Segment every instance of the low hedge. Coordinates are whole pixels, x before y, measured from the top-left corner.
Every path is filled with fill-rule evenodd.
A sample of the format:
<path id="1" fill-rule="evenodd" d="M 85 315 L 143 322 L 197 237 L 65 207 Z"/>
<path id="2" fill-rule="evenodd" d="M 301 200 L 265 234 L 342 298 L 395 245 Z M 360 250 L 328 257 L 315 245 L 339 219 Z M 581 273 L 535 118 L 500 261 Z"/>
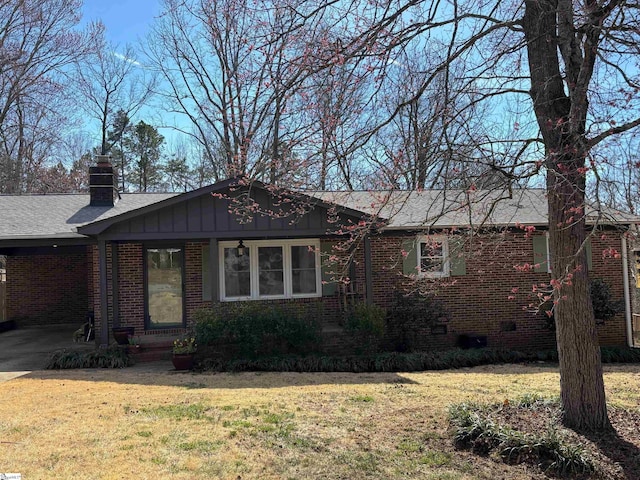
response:
<path id="1" fill-rule="evenodd" d="M 373 355 L 333 356 L 289 356 L 267 357 L 255 359 L 241 359 L 227 360 L 219 358 L 204 358 L 199 360 L 199 369 L 203 371 L 230 372 L 253 371 L 296 372 L 405 372 L 464 368 L 492 364 L 540 362 L 557 362 L 558 356 L 557 351 L 522 352 L 516 351 L 485 348 L 481 349 L 463 350 L 459 349 L 436 352 L 426 352 L 408 353 L 392 352 Z M 626 348 L 602 347 L 602 359 L 604 363 L 631 363 L 640 362 L 640 350 Z"/>

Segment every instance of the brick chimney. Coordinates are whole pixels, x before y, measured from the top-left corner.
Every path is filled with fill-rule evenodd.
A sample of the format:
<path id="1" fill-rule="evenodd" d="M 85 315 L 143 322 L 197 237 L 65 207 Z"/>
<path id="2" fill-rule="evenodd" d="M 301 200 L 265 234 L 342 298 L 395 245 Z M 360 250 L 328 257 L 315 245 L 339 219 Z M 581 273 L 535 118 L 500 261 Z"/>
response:
<path id="1" fill-rule="evenodd" d="M 119 198 L 117 174 L 111 163 L 111 157 L 107 155 L 96 155 L 97 165 L 89 167 L 90 181 L 89 179 L 90 201 L 90 206 L 113 206 Z"/>

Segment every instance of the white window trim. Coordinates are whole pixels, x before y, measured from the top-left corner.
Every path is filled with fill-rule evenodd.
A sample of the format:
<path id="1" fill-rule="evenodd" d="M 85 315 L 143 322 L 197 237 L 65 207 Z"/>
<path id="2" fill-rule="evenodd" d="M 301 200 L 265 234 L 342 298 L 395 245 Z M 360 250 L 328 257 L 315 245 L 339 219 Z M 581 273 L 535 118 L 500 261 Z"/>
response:
<path id="1" fill-rule="evenodd" d="M 243 241 L 245 248 L 249 249 L 250 261 L 250 287 L 251 295 L 239 297 L 226 297 L 226 291 L 224 269 L 224 248 L 237 248 L 238 241 L 219 241 L 219 272 L 220 300 L 229 302 L 234 301 L 282 299 L 309 298 L 322 297 L 322 278 L 320 256 L 320 239 L 296 239 L 294 240 L 267 240 Z M 283 251 L 284 295 L 259 295 L 258 252 L 258 247 L 282 247 Z M 294 246 L 310 246 L 314 249 L 315 257 L 316 287 L 316 292 L 309 294 L 293 294 L 291 248 Z"/>
<path id="2" fill-rule="evenodd" d="M 418 235 L 416 244 L 417 248 L 417 268 L 418 276 L 422 278 L 442 278 L 450 276 L 450 263 L 448 237 L 445 235 Z M 421 269 L 421 243 L 432 243 L 434 242 L 438 242 L 442 243 L 443 270 L 439 272 L 423 272 Z"/>

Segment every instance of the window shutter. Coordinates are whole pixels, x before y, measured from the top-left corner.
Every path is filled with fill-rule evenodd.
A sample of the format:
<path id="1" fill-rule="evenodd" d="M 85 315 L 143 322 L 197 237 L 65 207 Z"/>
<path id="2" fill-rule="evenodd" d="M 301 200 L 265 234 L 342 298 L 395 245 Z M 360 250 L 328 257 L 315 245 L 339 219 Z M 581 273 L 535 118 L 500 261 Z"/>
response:
<path id="1" fill-rule="evenodd" d="M 208 301 L 212 300 L 211 275 L 210 276 L 209 266 L 210 262 L 209 247 L 208 245 L 202 245 L 202 263 L 201 267 L 202 279 L 202 298 L 204 301 Z"/>
<path id="2" fill-rule="evenodd" d="M 546 235 L 541 235 L 532 237 L 533 243 L 533 248 L 534 256 L 533 261 L 534 267 L 534 271 L 538 273 L 547 273 L 549 269 L 548 270 L 547 245 L 548 239 Z"/>
<path id="3" fill-rule="evenodd" d="M 411 239 L 407 238 L 402 241 L 402 250 L 408 254 L 403 257 L 403 274 L 408 275 L 416 275 L 418 272 L 417 268 L 418 262 L 418 250 L 419 246 L 416 244 L 416 240 L 413 236 Z"/>
<path id="4" fill-rule="evenodd" d="M 337 263 L 329 260 L 331 256 L 336 254 L 333 248 L 337 242 L 321 242 L 320 246 L 321 256 L 322 293 L 323 296 L 330 296 L 335 295 L 338 287 L 337 281 L 334 277 L 339 267 Z"/>
<path id="5" fill-rule="evenodd" d="M 592 238 L 587 238 L 585 244 L 585 252 L 587 259 L 587 268 L 589 271 L 593 270 L 592 256 L 591 239 Z"/>
<path id="6" fill-rule="evenodd" d="M 466 275 L 466 260 L 464 256 L 464 239 L 457 237 L 450 237 L 448 240 L 449 247 L 450 267 L 450 272 L 451 276 L 461 276 Z"/>

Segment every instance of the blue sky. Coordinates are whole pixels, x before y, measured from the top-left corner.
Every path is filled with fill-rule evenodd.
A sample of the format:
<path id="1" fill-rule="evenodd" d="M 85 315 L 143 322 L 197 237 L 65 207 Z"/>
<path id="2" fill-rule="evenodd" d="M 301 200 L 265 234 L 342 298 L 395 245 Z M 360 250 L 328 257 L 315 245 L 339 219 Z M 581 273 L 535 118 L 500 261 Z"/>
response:
<path id="1" fill-rule="evenodd" d="M 83 22 L 101 20 L 106 28 L 106 38 L 111 41 L 122 46 L 127 43 L 134 44 L 145 36 L 155 16 L 160 13 L 160 0 L 84 0 L 83 13 Z"/>
<path id="2" fill-rule="evenodd" d="M 107 40 L 113 42 L 121 51 L 126 44 L 131 44 L 137 49 L 139 41 L 143 41 L 151 25 L 160 12 L 160 0 L 84 0 L 81 24 L 99 20 L 105 25 L 105 36 Z M 158 113 L 153 107 L 144 108 L 134 120 L 137 121 L 142 119 L 149 123 L 158 125 L 159 121 L 157 117 Z M 170 146 L 178 135 L 172 129 L 159 127 L 160 133 L 165 136 L 166 144 Z M 87 126 L 92 135 L 97 135 L 97 126 Z"/>

